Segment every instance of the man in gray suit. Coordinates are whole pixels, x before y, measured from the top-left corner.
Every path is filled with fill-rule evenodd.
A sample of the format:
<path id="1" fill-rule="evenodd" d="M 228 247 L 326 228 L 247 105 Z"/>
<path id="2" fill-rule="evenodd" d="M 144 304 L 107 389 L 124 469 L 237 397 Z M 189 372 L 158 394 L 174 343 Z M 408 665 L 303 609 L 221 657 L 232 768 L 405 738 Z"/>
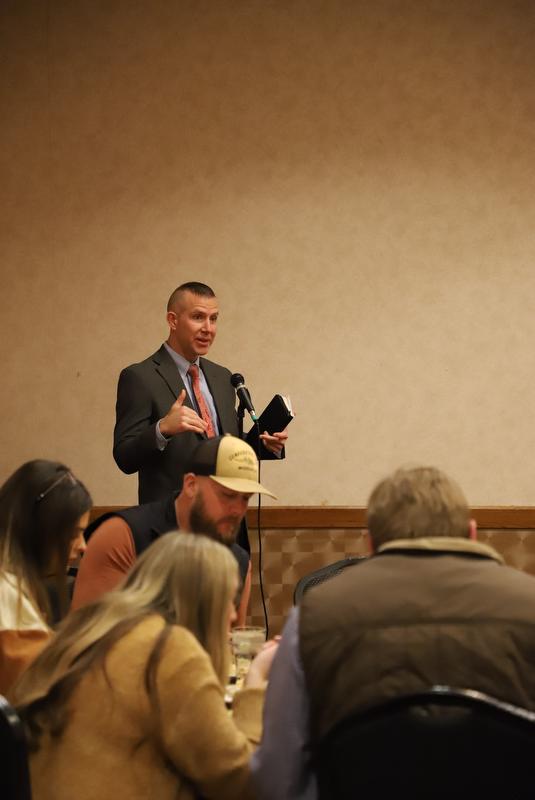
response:
<path id="1" fill-rule="evenodd" d="M 188 282 L 180 286 L 172 293 L 167 306 L 169 337 L 156 353 L 143 361 L 125 368 L 120 374 L 117 396 L 113 454 L 118 467 L 127 474 L 139 472 L 139 503 L 145 503 L 165 498 L 181 487 L 185 462 L 202 438 L 228 433 L 238 436 L 238 425 L 235 407 L 235 391 L 230 382 L 231 374 L 229 370 L 205 358 L 215 338 L 219 311 L 217 299 L 211 287 L 197 282 Z M 263 446 L 262 459 L 282 456 L 287 433 L 282 432 L 271 435 L 261 434 Z"/>

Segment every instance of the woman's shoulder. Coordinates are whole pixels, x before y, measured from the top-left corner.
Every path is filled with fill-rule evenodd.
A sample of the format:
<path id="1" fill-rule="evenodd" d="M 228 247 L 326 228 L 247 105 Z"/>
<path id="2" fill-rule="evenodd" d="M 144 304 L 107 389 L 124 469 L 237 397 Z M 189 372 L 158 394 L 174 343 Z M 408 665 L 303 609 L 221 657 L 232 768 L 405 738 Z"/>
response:
<path id="1" fill-rule="evenodd" d="M 116 643 L 110 652 L 107 659 L 111 675 L 118 669 L 124 677 L 128 674 L 135 676 L 144 673 L 148 660 L 159 643 L 160 636 L 164 634 L 159 655 L 157 659 L 158 665 L 157 669 L 158 681 L 174 681 L 179 673 L 184 677 L 190 672 L 207 677 L 216 678 L 209 656 L 193 634 L 184 627 L 167 623 L 160 615 L 154 614 L 142 620 Z"/>
<path id="2" fill-rule="evenodd" d="M 142 620 L 123 637 L 120 643 L 120 648 L 151 651 L 162 634 L 164 634 L 163 650 L 166 654 L 172 652 L 177 659 L 181 661 L 192 656 L 208 657 L 206 652 L 193 634 L 186 627 L 168 623 L 158 614 L 152 614 Z"/>

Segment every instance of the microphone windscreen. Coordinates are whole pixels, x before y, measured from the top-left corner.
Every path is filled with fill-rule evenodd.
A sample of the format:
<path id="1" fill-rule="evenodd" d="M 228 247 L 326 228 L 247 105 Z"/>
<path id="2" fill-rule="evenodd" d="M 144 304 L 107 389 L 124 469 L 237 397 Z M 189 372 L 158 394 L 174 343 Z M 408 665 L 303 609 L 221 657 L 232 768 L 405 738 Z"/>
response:
<path id="1" fill-rule="evenodd" d="M 238 388 L 240 385 L 244 385 L 245 381 L 243 376 L 239 373 L 235 373 L 231 375 L 231 383 L 234 388 Z"/>

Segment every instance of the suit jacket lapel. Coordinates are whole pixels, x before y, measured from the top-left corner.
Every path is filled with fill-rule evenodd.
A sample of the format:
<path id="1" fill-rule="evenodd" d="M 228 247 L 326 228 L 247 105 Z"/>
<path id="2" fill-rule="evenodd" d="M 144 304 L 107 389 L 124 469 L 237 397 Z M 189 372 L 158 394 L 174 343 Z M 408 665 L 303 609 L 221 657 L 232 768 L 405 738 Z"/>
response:
<path id="1" fill-rule="evenodd" d="M 176 399 L 182 390 L 186 389 L 186 396 L 183 404 L 193 409 L 194 408 L 186 388 L 181 378 L 178 368 L 164 346 L 162 345 L 160 349 L 151 357 L 156 371 L 167 385 Z"/>

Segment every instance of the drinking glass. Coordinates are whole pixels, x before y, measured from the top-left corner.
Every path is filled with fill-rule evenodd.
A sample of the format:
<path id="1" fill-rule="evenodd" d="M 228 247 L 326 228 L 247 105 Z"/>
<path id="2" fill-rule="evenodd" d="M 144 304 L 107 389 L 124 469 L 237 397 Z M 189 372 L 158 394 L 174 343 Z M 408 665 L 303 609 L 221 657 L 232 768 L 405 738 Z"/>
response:
<path id="1" fill-rule="evenodd" d="M 236 671 L 236 681 L 238 685 L 242 684 L 244 678 L 248 671 L 251 662 L 261 649 L 266 640 L 266 631 L 265 627 L 257 626 L 238 626 L 231 629 L 231 646 L 235 661 Z"/>

